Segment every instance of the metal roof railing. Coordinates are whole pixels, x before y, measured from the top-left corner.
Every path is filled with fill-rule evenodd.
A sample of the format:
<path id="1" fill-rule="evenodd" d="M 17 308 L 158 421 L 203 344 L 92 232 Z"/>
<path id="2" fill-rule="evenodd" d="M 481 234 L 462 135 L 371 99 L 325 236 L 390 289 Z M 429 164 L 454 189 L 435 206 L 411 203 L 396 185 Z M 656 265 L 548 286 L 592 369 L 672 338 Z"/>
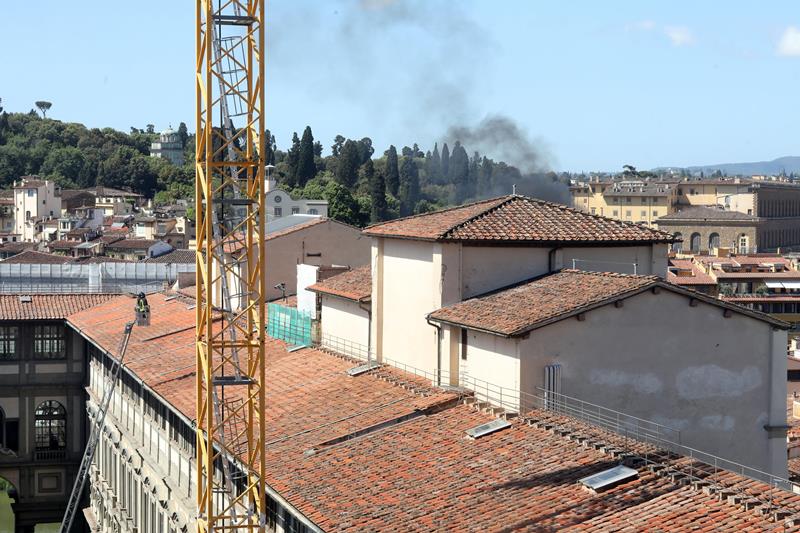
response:
<path id="1" fill-rule="evenodd" d="M 800 486 L 787 479 L 681 443 L 681 431 L 675 428 L 574 397 L 536 387 L 533 392 L 522 391 L 469 376 L 459 375 L 457 384 L 452 383 L 450 372 L 441 369 L 424 370 L 405 363 L 384 357 L 381 363 L 405 372 L 436 387 L 456 386 L 474 394 L 477 399 L 508 413 L 518 414 L 524 418 L 537 418 L 530 413 L 550 413 L 552 426 L 564 425 L 563 417 L 621 437 L 615 444 L 627 458 L 636 458 L 646 466 L 664 470 L 666 474 L 682 479 L 699 487 L 712 485 L 719 494 L 738 497 L 740 501 L 756 501 L 768 511 L 789 514 L 779 507 L 781 496 L 786 497 L 786 492 L 800 493 Z M 378 360 L 367 347 L 352 341 L 325 334 L 314 345 L 360 361 Z M 752 484 L 755 480 L 770 486 L 766 493 L 755 491 Z M 791 513 L 800 515 L 800 500 Z"/>

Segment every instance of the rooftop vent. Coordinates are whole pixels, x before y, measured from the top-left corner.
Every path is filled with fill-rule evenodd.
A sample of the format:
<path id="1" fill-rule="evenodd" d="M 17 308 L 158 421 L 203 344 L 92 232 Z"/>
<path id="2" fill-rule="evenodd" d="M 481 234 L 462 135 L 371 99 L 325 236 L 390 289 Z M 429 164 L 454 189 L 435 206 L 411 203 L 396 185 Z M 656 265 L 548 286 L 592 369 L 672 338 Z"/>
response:
<path id="1" fill-rule="evenodd" d="M 466 430 L 466 434 L 470 437 L 474 439 L 505 429 L 512 425 L 507 421 L 502 419 L 496 419 L 489 422 L 470 429 Z"/>
<path id="2" fill-rule="evenodd" d="M 579 483 L 597 492 L 611 488 L 622 482 L 638 477 L 638 473 L 635 469 L 622 465 L 617 466 L 583 478 L 579 480 Z"/>
<path id="3" fill-rule="evenodd" d="M 32 301 L 32 299 L 30 295 L 20 295 L 19 298 L 20 303 L 31 303 Z"/>

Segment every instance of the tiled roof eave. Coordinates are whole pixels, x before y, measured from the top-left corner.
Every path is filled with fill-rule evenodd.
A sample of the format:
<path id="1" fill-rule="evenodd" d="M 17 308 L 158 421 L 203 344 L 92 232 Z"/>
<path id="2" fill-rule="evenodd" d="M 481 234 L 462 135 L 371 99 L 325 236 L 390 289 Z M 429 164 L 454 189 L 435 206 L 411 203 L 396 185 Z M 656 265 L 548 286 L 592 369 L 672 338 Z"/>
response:
<path id="1" fill-rule="evenodd" d="M 642 293 L 657 287 L 703 301 L 714 306 L 730 310 L 770 324 L 779 329 L 790 329 L 791 325 L 787 322 L 775 318 L 767 314 L 752 310 L 744 306 L 714 298 L 693 290 L 672 283 L 658 280 L 652 282 L 634 289 L 616 294 L 600 301 L 576 308 L 535 322 L 514 330 L 494 330 L 471 325 L 466 323 L 432 317 L 436 310 L 425 317 L 432 321 L 487 333 L 507 338 L 519 337 L 546 326 L 610 304 Z"/>
<path id="2" fill-rule="evenodd" d="M 458 323 L 437 318 L 430 316 L 434 313 L 429 314 L 428 318 L 433 321 L 459 326 L 476 331 L 480 331 L 507 338 L 518 337 L 523 336 L 535 330 L 549 325 L 610 304 L 616 301 L 622 300 L 649 290 L 662 283 L 658 281 L 652 281 L 652 282 L 642 286 L 610 296 L 608 298 L 569 310 L 537 321 L 520 328 L 505 331 L 482 328 L 464 323 Z"/>
<path id="3" fill-rule="evenodd" d="M 334 297 L 358 303 L 371 303 L 371 295 L 362 296 L 360 297 L 350 294 L 312 286 L 306 288 L 308 291 L 328 296 Z"/>
<path id="4" fill-rule="evenodd" d="M 459 243 L 470 245 L 511 245 L 541 247 L 545 247 L 569 245 L 579 245 L 583 247 L 629 246 L 637 246 L 653 244 L 670 244 L 682 240 L 672 237 L 631 240 L 535 240 L 510 239 L 474 239 L 444 238 L 436 239 L 436 242 Z"/>

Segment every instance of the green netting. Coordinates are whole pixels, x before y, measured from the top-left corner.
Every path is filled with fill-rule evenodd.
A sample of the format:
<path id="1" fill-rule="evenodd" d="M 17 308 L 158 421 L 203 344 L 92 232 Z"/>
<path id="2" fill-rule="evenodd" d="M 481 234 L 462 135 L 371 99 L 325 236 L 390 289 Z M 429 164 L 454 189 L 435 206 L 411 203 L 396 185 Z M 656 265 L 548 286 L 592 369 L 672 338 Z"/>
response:
<path id="1" fill-rule="evenodd" d="M 269 303 L 268 309 L 267 334 L 271 337 L 282 340 L 293 346 L 309 346 L 311 343 L 311 318 L 310 313 L 301 311 L 295 308 L 273 303 Z"/>

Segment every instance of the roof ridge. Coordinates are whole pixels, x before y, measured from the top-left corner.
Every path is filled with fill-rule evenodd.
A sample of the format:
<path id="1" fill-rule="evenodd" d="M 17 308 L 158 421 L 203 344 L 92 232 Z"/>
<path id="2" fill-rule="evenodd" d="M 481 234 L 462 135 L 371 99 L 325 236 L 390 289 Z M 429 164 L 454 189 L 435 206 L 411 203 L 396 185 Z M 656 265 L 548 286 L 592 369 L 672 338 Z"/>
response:
<path id="1" fill-rule="evenodd" d="M 478 219 L 490 214 L 499 208 L 517 199 L 524 199 L 525 196 L 513 194 L 506 197 L 498 197 L 497 200 L 504 198 L 503 200 L 498 202 L 496 205 L 489 207 L 485 210 L 472 216 L 467 219 L 452 226 L 445 231 L 439 234 L 439 238 L 443 238 L 448 234 L 473 222 Z M 471 206 L 475 204 L 467 204 Z"/>
<path id="2" fill-rule="evenodd" d="M 625 278 L 645 280 L 659 281 L 663 280 L 659 275 L 647 275 L 631 274 L 619 272 L 603 271 L 589 271 L 577 269 L 563 269 L 559 272 L 588 275 L 600 277 L 619 278 Z"/>
<path id="3" fill-rule="evenodd" d="M 437 210 L 430 212 L 415 214 L 384 221 L 366 226 L 364 231 L 387 224 L 426 216 L 434 213 L 438 214 L 474 206 L 483 203 L 499 200 L 506 197 L 503 196 L 481 200 Z M 448 229 L 450 232 L 453 228 Z"/>

